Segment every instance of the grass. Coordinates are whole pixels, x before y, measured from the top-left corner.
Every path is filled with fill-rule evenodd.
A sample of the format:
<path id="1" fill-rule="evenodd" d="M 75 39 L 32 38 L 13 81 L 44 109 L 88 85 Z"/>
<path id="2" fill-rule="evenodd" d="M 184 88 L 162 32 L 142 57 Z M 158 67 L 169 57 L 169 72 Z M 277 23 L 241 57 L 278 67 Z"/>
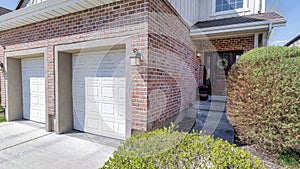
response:
<path id="1" fill-rule="evenodd" d="M 287 151 L 279 153 L 279 162 L 280 164 L 289 168 L 296 169 L 300 168 L 300 153 L 299 153 L 292 151 Z"/>
<path id="2" fill-rule="evenodd" d="M 4 116 L 4 110 L 2 106 L 0 106 L 0 124 L 2 122 L 6 122 L 6 120 Z"/>

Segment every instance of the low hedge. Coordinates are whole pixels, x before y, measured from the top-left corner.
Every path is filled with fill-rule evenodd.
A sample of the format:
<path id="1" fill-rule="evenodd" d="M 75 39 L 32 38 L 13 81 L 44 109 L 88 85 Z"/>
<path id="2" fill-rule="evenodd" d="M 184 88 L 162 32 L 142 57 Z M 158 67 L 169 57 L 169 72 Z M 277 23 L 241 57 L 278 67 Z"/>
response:
<path id="1" fill-rule="evenodd" d="M 177 169 L 186 168 L 239 168 L 243 169 L 254 168 L 265 168 L 261 161 L 256 157 L 245 151 L 241 150 L 225 141 L 221 140 L 215 140 L 209 136 L 203 136 L 199 133 L 193 133 L 189 134 L 172 130 L 174 127 L 167 128 L 153 131 L 154 132 L 143 133 L 139 135 L 134 135 L 121 145 L 109 160 L 105 164 L 101 169 L 117 169 L 121 168 L 140 169 L 176 168 Z"/>
<path id="2" fill-rule="evenodd" d="M 292 48 L 284 47 L 265 47 L 252 50 L 242 56 L 229 73 L 227 94 L 228 98 L 227 103 L 227 109 L 229 120 L 234 126 L 239 138 L 244 142 L 248 144 L 256 144 L 262 148 L 274 151 L 293 150 L 300 151 L 300 48 L 296 47 Z"/>

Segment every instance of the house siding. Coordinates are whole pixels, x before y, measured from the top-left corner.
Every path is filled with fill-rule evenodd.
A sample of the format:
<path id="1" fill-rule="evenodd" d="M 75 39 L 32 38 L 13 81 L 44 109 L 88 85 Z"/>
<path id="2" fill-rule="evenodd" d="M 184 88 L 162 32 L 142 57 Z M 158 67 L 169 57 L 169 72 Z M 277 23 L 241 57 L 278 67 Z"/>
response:
<path id="1" fill-rule="evenodd" d="M 21 3 L 20 8 L 22 8 L 34 5 L 41 2 L 45 1 L 47 0 L 24 0 L 22 4 Z"/>
<path id="2" fill-rule="evenodd" d="M 132 40 L 132 49 L 137 48 L 141 53 L 143 57 L 142 65 L 138 67 L 131 67 L 132 79 L 130 88 L 131 92 L 131 103 L 132 117 L 131 121 L 133 130 L 145 131 L 175 115 L 181 110 L 187 107 L 195 98 L 196 79 L 200 76 L 193 71 L 198 63 L 194 57 L 191 41 L 189 35 L 189 29 L 171 6 L 164 0 L 124 0 L 121 1 L 62 16 L 44 21 L 21 27 L 0 32 L 0 40 L 1 44 L 0 55 L 0 61 L 4 62 L 4 53 L 22 50 L 28 50 L 42 47 L 46 47 L 47 67 L 46 79 L 47 85 L 46 91 L 48 95 L 47 102 L 47 111 L 48 115 L 55 115 L 55 46 L 108 38 L 119 37 L 130 37 Z M 164 88 L 164 90 L 172 90 L 168 94 L 168 105 L 165 109 L 159 106 L 153 109 L 149 107 L 152 103 L 151 98 L 161 101 L 159 94 L 154 94 L 153 89 Z M 164 14 L 168 17 L 161 19 L 157 22 L 153 20 Z M 4 86 L 4 74 L 1 75 L 1 86 Z M 5 96 L 5 87 L 1 87 L 1 95 Z M 1 102 L 5 107 L 6 98 L 2 97 Z M 170 72 L 167 78 L 162 70 Z M 150 16 L 153 21 L 148 21 Z M 164 30 L 160 34 L 160 29 Z M 161 65 L 165 69 L 160 69 Z M 155 77 L 151 77 L 154 73 Z M 180 102 L 180 106 L 176 105 Z"/>
<path id="3" fill-rule="evenodd" d="M 263 0 L 244 0 L 244 6 L 242 9 L 229 11 L 221 12 L 217 12 L 213 11 L 214 7 L 212 6 L 215 4 L 215 0 L 169 0 L 170 2 L 174 7 L 189 24 L 192 25 L 199 21 L 203 21 L 217 19 L 227 18 L 246 15 L 255 14 L 261 12 L 261 13 L 265 12 L 265 5 L 262 5 L 266 2 Z"/>
<path id="4" fill-rule="evenodd" d="M 290 45 L 290 47 L 294 47 L 295 46 L 300 47 L 300 39 L 296 41 Z"/>

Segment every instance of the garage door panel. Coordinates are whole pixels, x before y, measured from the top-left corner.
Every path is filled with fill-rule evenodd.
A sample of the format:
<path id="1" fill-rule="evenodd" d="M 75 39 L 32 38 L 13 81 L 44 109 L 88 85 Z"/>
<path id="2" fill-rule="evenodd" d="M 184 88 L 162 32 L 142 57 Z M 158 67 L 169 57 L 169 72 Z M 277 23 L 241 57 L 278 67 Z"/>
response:
<path id="1" fill-rule="evenodd" d="M 116 110 L 115 105 L 114 103 L 102 103 L 101 106 L 101 112 L 102 116 L 110 116 L 114 117 L 115 115 L 115 108 Z"/>
<path id="2" fill-rule="evenodd" d="M 85 84 L 90 85 L 99 86 L 101 83 L 101 79 L 97 77 L 84 77 L 85 79 Z"/>
<path id="3" fill-rule="evenodd" d="M 103 86 L 101 92 L 102 99 L 103 99 L 107 100 L 108 98 L 108 100 L 113 99 L 114 99 L 114 87 L 110 86 Z"/>
<path id="4" fill-rule="evenodd" d="M 74 129 L 81 131 L 84 131 L 85 119 L 85 111 L 75 111 L 77 112 L 73 114 L 73 125 L 77 127 L 75 128 L 74 126 Z"/>
<path id="5" fill-rule="evenodd" d="M 102 123 L 101 129 L 102 127 L 102 131 L 106 136 L 117 137 L 123 137 L 125 134 L 125 129 L 124 131 L 125 125 L 126 124 L 121 124 L 117 122 L 110 120 L 102 120 L 106 122 Z"/>
<path id="6" fill-rule="evenodd" d="M 35 118 L 39 118 L 39 115 L 40 111 L 41 110 L 37 109 L 32 108 L 30 114 L 30 119 Z"/>
<path id="7" fill-rule="evenodd" d="M 23 108 L 23 118 L 38 122 L 45 123 L 45 118 L 46 114 L 45 107 L 45 88 L 44 67 L 44 59 L 42 58 L 33 58 L 29 59 L 22 59 L 22 74 Z"/>
<path id="8" fill-rule="evenodd" d="M 100 115 L 99 110 L 99 103 L 95 102 L 93 102 L 89 101 L 88 103 L 87 101 L 87 109 L 86 110 L 90 113 L 87 115 L 93 116 L 91 115 L 95 116 L 99 116 Z"/>
<path id="9" fill-rule="evenodd" d="M 84 98 L 85 96 L 85 91 L 83 90 L 78 90 L 74 91 L 73 89 L 73 95 L 74 99 L 81 97 Z M 85 84 L 83 83 L 73 83 L 73 87 L 74 89 L 78 89 L 85 88 Z"/>
<path id="10" fill-rule="evenodd" d="M 119 113 L 121 112 L 125 112 L 126 79 L 125 77 L 126 73 L 125 66 L 125 51 L 121 52 L 112 52 L 84 53 L 73 55 L 73 98 L 76 97 L 75 101 L 80 108 L 73 112 L 77 114 L 81 114 L 81 119 L 77 119 L 74 123 L 74 128 L 78 129 L 75 123 L 80 123 L 85 125 L 81 130 L 95 134 L 124 139 L 125 137 L 125 113 Z M 83 100 L 80 102 L 76 101 L 79 99 Z M 83 111 L 82 107 L 86 107 Z M 83 121 L 82 115 L 85 117 Z"/>
<path id="11" fill-rule="evenodd" d="M 100 96 L 100 92 L 98 86 L 96 85 L 88 85 L 87 88 L 87 95 L 86 93 L 87 97 L 86 95 L 87 98 L 92 98 L 99 97 Z"/>
<path id="12" fill-rule="evenodd" d="M 39 97 L 40 96 L 36 96 L 35 95 L 31 96 L 31 106 L 33 107 L 35 106 L 40 107 L 36 105 L 40 104 L 39 103 L 39 99 L 38 101 Z"/>
<path id="13" fill-rule="evenodd" d="M 110 119 L 109 120 L 105 120 L 105 121 L 102 125 L 102 131 L 105 132 L 110 133 L 114 132 L 114 127 L 115 129 L 114 122 L 113 121 L 109 121 Z"/>
<path id="14" fill-rule="evenodd" d="M 100 125 L 101 125 L 100 122 L 99 118 L 92 117 L 88 116 L 87 118 L 87 122 L 86 126 L 88 130 L 93 130 L 97 131 L 98 130 Z"/>
<path id="15" fill-rule="evenodd" d="M 85 99 L 84 97 L 80 98 L 81 97 L 75 97 L 77 98 L 73 98 L 73 110 L 75 115 L 76 113 L 76 116 L 82 116 L 84 120 L 85 108 Z"/>
<path id="16" fill-rule="evenodd" d="M 112 86 L 114 83 L 114 78 L 112 77 L 102 77 L 98 79 L 101 79 L 101 85 L 107 85 Z"/>

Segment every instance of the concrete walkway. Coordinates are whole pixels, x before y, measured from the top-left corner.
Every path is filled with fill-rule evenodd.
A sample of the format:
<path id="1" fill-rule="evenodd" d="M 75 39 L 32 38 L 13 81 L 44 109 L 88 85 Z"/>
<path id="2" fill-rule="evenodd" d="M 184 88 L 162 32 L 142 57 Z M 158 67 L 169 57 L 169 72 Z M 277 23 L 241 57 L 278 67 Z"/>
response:
<path id="1" fill-rule="evenodd" d="M 26 121 L 19 121 L 17 122 L 6 122 L 0 124 L 0 168 L 7 169 L 96 169 L 102 166 L 108 159 L 116 149 L 116 147 L 120 144 L 120 140 L 116 140 L 98 136 L 83 133 L 73 132 L 68 134 L 60 135 L 45 132 L 43 125 Z"/>
<path id="2" fill-rule="evenodd" d="M 226 114 L 226 101 L 222 100 L 212 100 L 210 97 L 208 101 L 197 101 L 193 103 L 193 108 L 197 110 L 198 110 L 197 115 L 197 117 L 195 125 L 193 129 L 196 131 L 205 131 L 206 136 L 207 135 L 213 135 L 215 139 L 220 138 L 227 141 L 232 144 L 234 143 L 234 131 L 233 127 L 227 119 Z"/>

